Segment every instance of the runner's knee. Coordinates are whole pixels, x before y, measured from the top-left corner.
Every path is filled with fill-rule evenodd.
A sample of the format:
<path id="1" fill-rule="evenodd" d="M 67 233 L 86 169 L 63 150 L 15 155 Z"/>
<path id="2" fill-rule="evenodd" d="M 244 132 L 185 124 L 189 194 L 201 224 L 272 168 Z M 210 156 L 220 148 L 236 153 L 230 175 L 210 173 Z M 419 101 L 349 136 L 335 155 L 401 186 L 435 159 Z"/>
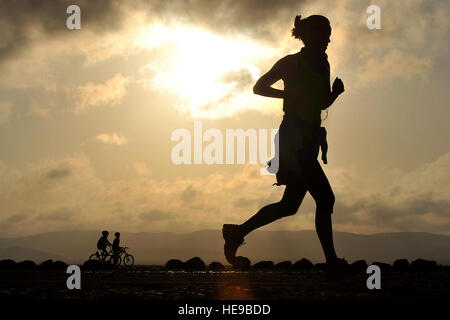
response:
<path id="1" fill-rule="evenodd" d="M 330 190 L 330 192 L 329 192 L 316 201 L 316 214 L 329 214 L 333 213 L 334 204 L 335 202 L 335 197 L 334 193 Z"/>
<path id="2" fill-rule="evenodd" d="M 289 216 L 296 214 L 300 205 L 300 204 L 283 200 L 278 203 L 279 204 L 279 208 L 278 212 L 280 217 L 284 217 Z"/>

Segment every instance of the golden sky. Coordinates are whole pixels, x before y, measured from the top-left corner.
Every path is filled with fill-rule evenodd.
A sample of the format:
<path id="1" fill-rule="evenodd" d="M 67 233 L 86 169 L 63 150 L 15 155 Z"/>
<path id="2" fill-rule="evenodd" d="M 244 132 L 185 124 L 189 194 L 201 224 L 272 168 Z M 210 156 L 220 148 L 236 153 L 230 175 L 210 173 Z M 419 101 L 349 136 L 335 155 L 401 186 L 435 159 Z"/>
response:
<path id="1" fill-rule="evenodd" d="M 449 4 L 445 1 L 416 0 L 375 2 L 381 9 L 382 30 L 368 30 L 366 9 L 372 1 L 292 1 L 249 0 L 139 1 L 75 1 L 81 7 L 81 30 L 68 30 L 65 26 L 67 7 L 72 1 L 20 0 L 0 2 L 0 235 L 5 236 L 25 235 L 59 230 L 104 229 L 124 231 L 187 232 L 203 229 L 219 229 L 223 223 L 241 223 L 266 204 L 280 200 L 284 187 L 271 186 L 275 178 L 259 174 L 260 165 L 174 165 L 171 160 L 171 132 L 183 127 L 193 133 L 194 120 L 201 120 L 204 129 L 277 129 L 282 118 L 281 101 L 253 95 L 254 82 L 279 59 L 300 49 L 303 44 L 289 35 L 295 15 L 323 14 L 329 18 L 333 30 L 328 51 L 332 80 L 337 76 L 343 79 L 346 90 L 329 110 L 328 118 L 322 123 L 328 130 L 329 162 L 324 168 L 336 195 L 334 218 L 335 230 L 362 233 L 417 231 L 450 234 L 450 219 L 449 76 Z M 314 228 L 314 203 L 308 194 L 297 215 L 276 222 L 264 228 L 270 230 L 297 230 Z"/>

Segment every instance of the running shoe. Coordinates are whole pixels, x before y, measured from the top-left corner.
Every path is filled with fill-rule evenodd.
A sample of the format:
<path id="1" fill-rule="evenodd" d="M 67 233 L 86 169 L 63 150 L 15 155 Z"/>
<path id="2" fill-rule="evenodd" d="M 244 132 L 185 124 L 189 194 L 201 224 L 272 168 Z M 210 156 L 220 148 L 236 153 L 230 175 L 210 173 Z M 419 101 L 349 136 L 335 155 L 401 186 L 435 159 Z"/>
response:
<path id="1" fill-rule="evenodd" d="M 224 224 L 222 231 L 223 237 L 225 241 L 224 248 L 224 252 L 226 259 L 229 263 L 233 265 L 236 255 L 237 250 L 244 242 L 244 238 L 239 234 L 238 229 L 238 225 L 232 224 Z"/>

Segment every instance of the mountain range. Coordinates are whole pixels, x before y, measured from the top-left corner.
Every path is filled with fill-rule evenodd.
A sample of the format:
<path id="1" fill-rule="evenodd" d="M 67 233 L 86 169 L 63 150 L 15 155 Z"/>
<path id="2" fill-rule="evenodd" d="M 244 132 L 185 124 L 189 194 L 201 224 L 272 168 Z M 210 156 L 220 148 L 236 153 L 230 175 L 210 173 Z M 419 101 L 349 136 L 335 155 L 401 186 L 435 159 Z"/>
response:
<path id="1" fill-rule="evenodd" d="M 405 258 L 411 261 L 420 258 L 430 260 L 435 260 L 442 265 L 450 265 L 450 236 L 415 232 L 382 233 L 370 235 L 366 235 L 341 232 L 334 232 L 335 245 L 338 256 L 346 258 L 350 262 L 363 259 L 370 263 L 376 261 L 390 263 L 397 259 Z M 225 263 L 223 252 L 223 240 L 220 230 L 203 230 L 190 233 L 181 234 L 164 232 L 160 233 L 145 232 L 141 233 L 121 232 L 121 246 L 131 247 L 128 252 L 134 255 L 136 264 L 161 265 L 174 257 L 183 261 L 196 256 L 200 257 L 206 264 L 216 260 Z M 83 263 L 96 249 L 96 244 L 101 232 L 97 231 L 60 231 L 27 236 L 0 239 L 0 259 L 12 259 L 17 261 L 32 260 L 38 263 L 48 259 L 62 260 L 68 263 Z M 246 256 L 253 262 L 264 260 L 271 260 L 275 262 L 286 260 L 296 261 L 304 257 L 315 263 L 324 262 L 323 253 L 315 231 L 310 230 L 290 231 L 264 231 L 258 230 L 245 237 L 246 244 L 239 248 L 238 255 Z M 113 236 L 108 239 L 112 242 Z"/>

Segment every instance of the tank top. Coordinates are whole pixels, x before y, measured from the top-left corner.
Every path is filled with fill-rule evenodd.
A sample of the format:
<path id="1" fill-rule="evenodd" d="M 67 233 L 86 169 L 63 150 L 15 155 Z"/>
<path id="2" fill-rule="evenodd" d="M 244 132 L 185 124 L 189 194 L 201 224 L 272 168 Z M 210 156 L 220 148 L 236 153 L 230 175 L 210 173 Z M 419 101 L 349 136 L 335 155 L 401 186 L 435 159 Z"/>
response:
<path id="1" fill-rule="evenodd" d="M 297 54 L 298 64 L 297 74 L 293 82 L 290 86 L 289 90 L 295 90 L 298 94 L 298 99 L 293 99 L 292 97 L 283 99 L 283 110 L 287 116 L 293 116 L 300 119 L 305 126 L 315 130 L 319 128 L 321 123 L 321 110 L 330 92 L 330 71 L 328 62 L 325 53 L 325 58 L 319 61 L 324 70 L 322 72 L 314 71 L 313 69 L 308 63 L 305 56 L 305 48 L 301 48 L 303 49 Z"/>

